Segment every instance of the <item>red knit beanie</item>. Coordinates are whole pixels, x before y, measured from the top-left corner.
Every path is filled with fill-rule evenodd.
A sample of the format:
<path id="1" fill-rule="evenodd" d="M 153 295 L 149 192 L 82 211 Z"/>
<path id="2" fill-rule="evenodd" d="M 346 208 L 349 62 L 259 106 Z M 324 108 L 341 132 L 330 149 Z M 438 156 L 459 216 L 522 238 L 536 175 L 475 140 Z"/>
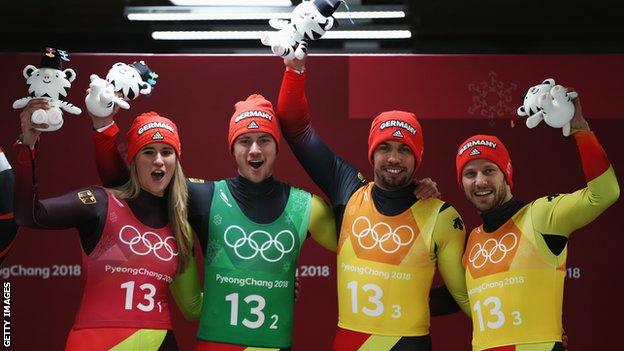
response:
<path id="1" fill-rule="evenodd" d="M 503 173 L 507 182 L 511 188 L 513 188 L 512 175 L 512 166 L 510 156 L 506 147 L 497 137 L 489 135 L 474 135 L 460 144 L 456 157 L 457 182 L 463 189 L 462 180 L 462 171 L 466 164 L 472 160 L 477 159 L 486 159 L 496 164 Z"/>
<path id="2" fill-rule="evenodd" d="M 415 157 L 416 163 L 416 168 L 421 164 L 424 146 L 423 145 L 423 135 L 421 126 L 413 113 L 398 111 L 386 111 L 377 116 L 372 122 L 368 140 L 368 154 L 369 160 L 373 165 L 373 158 L 374 152 L 379 144 L 386 141 L 391 141 L 402 142 L 409 146 Z"/>
<path id="3" fill-rule="evenodd" d="M 127 158 L 130 163 L 142 148 L 151 143 L 165 143 L 171 146 L 175 151 L 179 158 L 181 154 L 181 146 L 177 126 L 169 119 L 161 116 L 154 112 L 147 112 L 136 117 L 127 133 L 128 147 L 128 151 Z"/>
<path id="4" fill-rule="evenodd" d="M 228 144 L 230 151 L 232 151 L 234 142 L 238 136 L 246 133 L 259 132 L 264 132 L 270 134 L 274 139 L 279 150 L 281 135 L 279 124 L 274 111 L 272 104 L 261 95 L 257 94 L 252 94 L 244 101 L 239 101 L 234 105 L 235 110 L 230 120 L 228 138 Z"/>

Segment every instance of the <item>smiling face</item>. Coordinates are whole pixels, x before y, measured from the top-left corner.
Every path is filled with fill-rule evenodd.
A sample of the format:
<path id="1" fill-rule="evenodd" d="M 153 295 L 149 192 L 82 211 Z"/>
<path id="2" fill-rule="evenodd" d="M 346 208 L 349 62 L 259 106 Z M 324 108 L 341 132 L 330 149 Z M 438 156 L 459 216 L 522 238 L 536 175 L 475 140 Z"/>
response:
<path id="1" fill-rule="evenodd" d="M 504 174 L 496 164 L 485 159 L 476 159 L 467 163 L 462 171 L 462 183 L 466 197 L 475 207 L 480 214 L 491 210 L 510 200 L 512 196 L 511 190 L 505 179 Z"/>
<path id="2" fill-rule="evenodd" d="M 141 188 L 150 193 L 157 196 L 164 196 L 166 189 L 170 182 L 174 174 L 175 170 L 177 156 L 174 150 L 169 144 L 161 143 L 151 143 L 140 150 L 135 157 L 135 164 Z"/>
<path id="3" fill-rule="evenodd" d="M 260 183 L 272 175 L 277 152 L 276 142 L 270 134 L 261 132 L 255 132 L 253 133 L 245 133 L 236 138 L 233 144 L 233 154 L 238 167 L 239 174 L 250 181 L 256 183 Z"/>
<path id="4" fill-rule="evenodd" d="M 390 191 L 402 189 L 411 183 L 415 167 L 415 157 L 410 148 L 404 143 L 392 141 L 387 141 L 379 144 L 375 150 L 373 155 L 374 175 L 375 184 L 382 189 Z"/>

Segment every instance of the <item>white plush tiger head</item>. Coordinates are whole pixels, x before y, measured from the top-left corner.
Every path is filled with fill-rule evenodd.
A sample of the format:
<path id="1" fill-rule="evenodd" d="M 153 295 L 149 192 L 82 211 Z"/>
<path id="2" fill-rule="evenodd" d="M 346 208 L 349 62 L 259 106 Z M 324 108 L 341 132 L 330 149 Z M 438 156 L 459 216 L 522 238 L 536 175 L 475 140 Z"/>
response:
<path id="1" fill-rule="evenodd" d="M 523 105 L 517 109 L 517 114 L 524 117 L 527 116 L 531 116 L 541 110 L 538 103 L 538 99 L 542 94 L 549 93 L 551 88 L 555 85 L 554 79 L 550 78 L 544 80 L 541 84 L 538 84 L 529 88 L 525 96 L 523 101 Z"/>
<path id="2" fill-rule="evenodd" d="M 124 63 L 119 62 L 114 64 L 107 74 L 106 79 L 108 81 L 114 86 L 116 92 L 122 91 L 121 92 L 125 101 L 136 99 L 141 94 L 147 95 L 151 93 L 152 87 L 153 84 L 148 83 L 142 75 L 133 64 L 129 65 Z M 142 61 L 141 64 L 145 65 Z M 153 79 L 155 85 L 155 78 L 154 80 Z"/>
<path id="3" fill-rule="evenodd" d="M 304 39 L 313 40 L 319 39 L 324 35 L 326 31 L 331 29 L 334 24 L 334 19 L 330 13 L 327 17 L 321 13 L 319 6 L 326 6 L 319 0 L 317 5 L 314 1 L 304 1 L 295 8 L 291 14 L 291 23 L 299 34 L 303 36 Z"/>
<path id="4" fill-rule="evenodd" d="M 71 86 L 71 82 L 76 78 L 76 72 L 72 69 L 59 70 L 47 67 L 38 68 L 32 65 L 28 65 L 24 68 L 23 72 L 28 88 L 28 95 L 31 97 L 47 97 L 58 100 L 62 100 L 66 97 Z"/>

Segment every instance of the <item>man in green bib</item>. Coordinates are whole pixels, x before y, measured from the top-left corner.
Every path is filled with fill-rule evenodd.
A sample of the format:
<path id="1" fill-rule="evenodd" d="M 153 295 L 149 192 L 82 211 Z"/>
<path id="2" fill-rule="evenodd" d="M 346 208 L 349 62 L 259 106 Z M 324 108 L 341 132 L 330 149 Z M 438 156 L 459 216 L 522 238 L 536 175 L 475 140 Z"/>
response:
<path id="1" fill-rule="evenodd" d="M 322 199 L 307 192 L 274 179 L 272 175 L 281 136 L 278 122 L 271 103 L 258 94 L 237 103 L 229 124 L 228 143 L 237 165 L 239 177 L 215 182 L 191 183 L 190 187 L 192 196 L 201 192 L 201 205 L 192 207 L 188 217 L 199 229 L 202 244 L 205 248 L 205 277 L 203 303 L 196 350 L 234 350 L 233 345 L 239 345 L 241 351 L 249 347 L 289 350 L 291 346 L 294 302 L 294 278 L 300 249 L 308 234 L 329 250 L 335 250 L 337 239 L 332 212 Z"/>

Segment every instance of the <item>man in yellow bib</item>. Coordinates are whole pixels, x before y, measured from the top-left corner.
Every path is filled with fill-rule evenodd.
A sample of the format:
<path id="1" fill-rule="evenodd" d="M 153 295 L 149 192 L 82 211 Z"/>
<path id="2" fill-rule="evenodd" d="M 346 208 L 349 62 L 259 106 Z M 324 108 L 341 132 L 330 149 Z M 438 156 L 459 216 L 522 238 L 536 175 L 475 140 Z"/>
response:
<path id="1" fill-rule="evenodd" d="M 373 120 L 368 139 L 368 156 L 374 171 L 374 182 L 367 182 L 358 170 L 329 149 L 312 127 L 305 92 L 305 75 L 302 61 L 287 61 L 278 104 L 278 113 L 283 132 L 294 153 L 309 175 L 330 199 L 340 231 L 338 247 L 337 272 L 339 319 L 333 349 L 339 351 L 431 351 L 431 341 L 429 335 L 430 313 L 428 299 L 436 265 L 451 294 L 465 311 L 469 313 L 465 282 L 461 259 L 464 250 L 465 232 L 460 216 L 452 206 L 437 199 L 419 200 L 414 194 L 413 177 L 422 160 L 423 150 L 423 131 L 414 113 L 400 111 L 384 111 Z"/>
<path id="2" fill-rule="evenodd" d="M 583 117 L 578 97 L 574 101 L 576 111 L 571 124 L 573 136 L 577 144 L 587 185 L 576 192 L 542 197 L 528 203 L 522 202 L 512 196 L 513 179 L 511 161 L 507 149 L 498 138 L 488 135 L 475 135 L 460 144 L 456 157 L 457 179 L 466 196 L 482 217 L 483 224 L 470 233 L 463 258 L 473 323 L 472 350 L 521 351 L 562 350 L 562 303 L 567 254 L 567 240 L 572 232 L 590 223 L 618 199 L 619 189 L 614 171 L 604 151 Z"/>

